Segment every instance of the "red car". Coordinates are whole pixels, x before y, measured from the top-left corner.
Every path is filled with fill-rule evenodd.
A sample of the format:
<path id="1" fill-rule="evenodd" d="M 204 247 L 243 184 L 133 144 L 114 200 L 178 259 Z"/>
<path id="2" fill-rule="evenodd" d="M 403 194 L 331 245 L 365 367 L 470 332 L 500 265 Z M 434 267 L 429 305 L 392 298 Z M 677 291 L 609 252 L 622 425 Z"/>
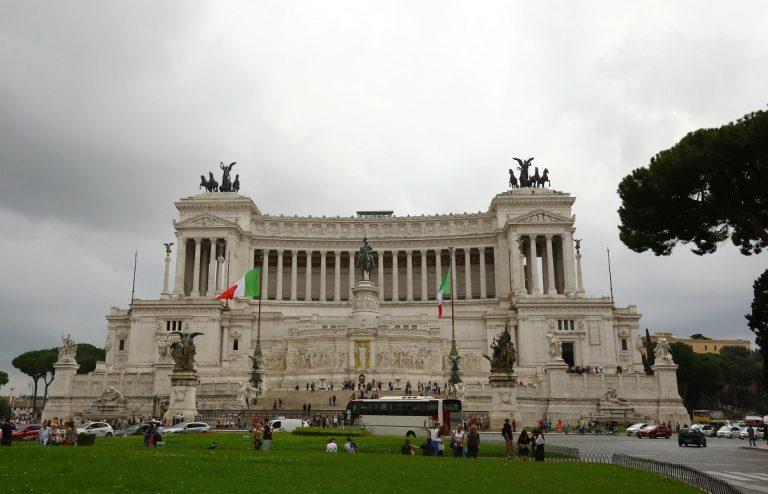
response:
<path id="1" fill-rule="evenodd" d="M 13 432 L 13 440 L 18 441 L 33 440 L 31 441 L 37 440 L 39 432 L 42 427 L 42 424 L 26 424 L 22 425 L 18 425 L 17 430 Z"/>
<path id="2" fill-rule="evenodd" d="M 664 437 L 668 439 L 672 436 L 672 432 L 671 428 L 664 425 L 649 425 L 638 430 L 636 434 L 638 438 L 648 437 L 649 438 L 653 438 Z"/>

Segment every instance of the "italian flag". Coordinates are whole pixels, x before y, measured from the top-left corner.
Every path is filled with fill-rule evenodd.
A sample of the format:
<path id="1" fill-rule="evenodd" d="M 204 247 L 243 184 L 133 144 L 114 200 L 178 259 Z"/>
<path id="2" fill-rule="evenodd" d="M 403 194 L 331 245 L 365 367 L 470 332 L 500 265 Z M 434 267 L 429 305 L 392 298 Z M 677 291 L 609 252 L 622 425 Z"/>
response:
<path id="1" fill-rule="evenodd" d="M 219 295 L 216 300 L 232 299 L 236 297 L 249 297 L 258 298 L 260 295 L 260 268 L 256 268 L 249 271 L 227 290 Z"/>
<path id="2" fill-rule="evenodd" d="M 451 268 L 449 267 L 447 272 L 445 276 L 442 281 L 441 285 L 437 293 L 438 309 L 438 318 L 442 317 L 443 310 L 442 305 L 444 295 L 451 296 Z"/>

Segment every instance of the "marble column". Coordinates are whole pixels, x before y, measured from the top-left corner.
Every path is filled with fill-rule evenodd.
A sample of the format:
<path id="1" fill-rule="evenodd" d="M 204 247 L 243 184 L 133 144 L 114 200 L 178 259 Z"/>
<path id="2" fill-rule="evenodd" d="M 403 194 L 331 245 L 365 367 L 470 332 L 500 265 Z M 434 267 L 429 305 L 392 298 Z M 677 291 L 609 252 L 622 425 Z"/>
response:
<path id="1" fill-rule="evenodd" d="M 378 281 L 378 293 L 379 301 L 382 302 L 384 301 L 384 251 L 382 250 L 377 251 L 378 257 L 377 269 Z"/>
<path id="2" fill-rule="evenodd" d="M 184 293 L 184 282 L 186 266 L 186 243 L 187 239 L 183 237 L 177 237 L 176 265 L 174 281 L 174 289 L 173 293 L 180 295 Z"/>
<path id="3" fill-rule="evenodd" d="M 451 274 L 452 292 L 452 296 L 454 300 L 458 298 L 456 293 L 457 289 L 456 261 L 456 248 L 450 250 L 450 262 Z"/>
<path id="4" fill-rule="evenodd" d="M 202 239 L 198 238 L 194 238 L 195 246 L 195 253 L 194 262 L 193 277 L 192 296 L 200 296 L 200 281 L 201 255 Z"/>
<path id="5" fill-rule="evenodd" d="M 573 235 L 571 231 L 567 231 L 563 234 L 562 251 L 564 274 L 564 285 L 566 295 L 573 295 L 577 290 L 577 286 L 576 279 L 574 274 L 575 270 L 574 265 L 574 256 Z"/>
<path id="6" fill-rule="evenodd" d="M 512 275 L 511 286 L 512 284 L 512 294 L 518 294 L 525 293 L 524 275 L 522 269 L 520 246 L 519 237 L 517 233 L 509 229 L 508 234 L 508 241 L 510 257 L 510 267 Z"/>
<path id="7" fill-rule="evenodd" d="M 487 298 L 486 274 L 485 253 L 485 247 L 479 247 L 479 257 L 480 261 L 479 265 L 480 273 L 480 298 L 483 299 Z"/>
<path id="8" fill-rule="evenodd" d="M 297 301 L 297 264 L 298 250 L 291 250 L 292 255 L 291 262 L 291 276 L 290 299 L 292 301 Z"/>
<path id="9" fill-rule="evenodd" d="M 353 299 L 352 288 L 354 288 L 355 282 L 355 251 L 349 251 L 349 287 L 348 300 L 352 301 Z"/>
<path id="10" fill-rule="evenodd" d="M 435 253 L 436 273 L 435 279 L 436 283 L 436 295 L 440 288 L 442 281 L 441 252 L 443 251 L 440 249 L 435 249 Z"/>
<path id="11" fill-rule="evenodd" d="M 320 251 L 320 291 L 319 298 L 320 302 L 326 302 L 326 251 Z"/>
<path id="12" fill-rule="evenodd" d="M 577 294 L 583 294 L 584 292 L 582 272 L 581 263 L 581 255 L 579 251 L 577 251 L 576 256 L 576 260 L 577 286 Z"/>
<path id="13" fill-rule="evenodd" d="M 494 248 L 495 278 L 495 285 L 496 297 L 500 299 L 505 299 L 510 296 L 511 290 L 511 284 L 510 280 L 511 276 L 510 257 L 509 249 L 513 248 L 508 243 L 503 232 L 499 232 L 496 236 Z"/>
<path id="14" fill-rule="evenodd" d="M 471 271 L 471 248 L 465 248 L 464 252 L 465 280 L 465 300 L 472 300 L 472 294 Z"/>
<path id="15" fill-rule="evenodd" d="M 306 264 L 305 273 L 305 301 L 312 301 L 312 257 L 313 251 L 309 250 L 305 252 L 306 259 L 305 264 Z"/>
<path id="16" fill-rule="evenodd" d="M 406 283 L 407 293 L 406 297 L 407 301 L 412 302 L 413 300 L 413 272 L 412 251 L 407 249 L 406 254 Z"/>
<path id="17" fill-rule="evenodd" d="M 341 256 L 341 251 L 334 251 L 334 258 L 335 262 L 334 269 L 334 301 L 339 302 L 341 300 L 340 296 L 341 292 L 340 290 L 341 268 L 340 262 Z"/>
<path id="18" fill-rule="evenodd" d="M 398 286 L 399 279 L 398 255 L 398 251 L 393 249 L 392 254 L 392 301 L 395 302 L 399 300 L 399 293 Z"/>
<path id="19" fill-rule="evenodd" d="M 278 302 L 283 300 L 283 255 L 284 251 L 281 249 L 277 249 L 277 258 L 276 281 L 276 291 L 275 298 Z"/>
<path id="20" fill-rule="evenodd" d="M 546 258 L 547 280 L 547 295 L 557 295 L 557 289 L 555 283 L 554 269 L 553 254 L 552 241 L 553 235 L 548 233 L 545 237 L 546 239 Z"/>
<path id="21" fill-rule="evenodd" d="M 421 301 L 428 301 L 427 274 L 427 251 L 422 248 L 420 252 L 421 254 Z"/>
<path id="22" fill-rule="evenodd" d="M 528 257 L 529 261 L 529 268 L 531 279 L 531 295 L 540 295 L 541 293 L 539 282 L 539 278 L 537 258 L 536 235 L 532 233 L 529 237 L 529 253 Z"/>
<path id="23" fill-rule="evenodd" d="M 212 297 L 215 291 L 214 283 L 215 279 L 216 259 L 216 239 L 214 238 L 209 239 L 210 244 L 209 248 L 208 263 L 207 272 L 208 270 L 207 289 L 207 296 Z"/>
<path id="24" fill-rule="evenodd" d="M 216 291 L 220 293 L 225 289 L 223 288 L 224 282 L 225 256 L 219 256 L 217 259 L 217 266 L 216 287 Z"/>
<path id="25" fill-rule="evenodd" d="M 264 300 L 268 300 L 268 296 L 269 278 L 268 279 L 269 271 L 269 249 L 262 249 L 262 273 L 260 283 L 261 281 L 261 298 Z"/>

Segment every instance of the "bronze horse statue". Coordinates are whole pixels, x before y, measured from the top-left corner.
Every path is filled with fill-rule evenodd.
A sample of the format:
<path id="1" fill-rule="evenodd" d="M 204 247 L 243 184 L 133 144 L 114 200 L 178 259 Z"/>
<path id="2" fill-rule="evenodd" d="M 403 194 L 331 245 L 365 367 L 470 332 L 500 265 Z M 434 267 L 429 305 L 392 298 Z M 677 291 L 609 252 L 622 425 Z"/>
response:
<path id="1" fill-rule="evenodd" d="M 219 190 L 218 182 L 214 178 L 212 172 L 209 172 L 209 180 L 206 180 L 204 175 L 201 175 L 201 179 L 200 188 L 204 187 L 207 192 L 218 192 Z"/>
<path id="2" fill-rule="evenodd" d="M 551 187 L 551 183 L 550 180 L 548 176 L 548 169 L 544 168 L 542 176 L 538 179 L 538 186 L 543 188 L 544 187 L 544 183 L 549 183 Z"/>
<path id="3" fill-rule="evenodd" d="M 510 188 L 517 188 L 518 186 L 518 181 L 514 174 L 514 173 L 513 169 L 509 169 L 509 184 Z"/>

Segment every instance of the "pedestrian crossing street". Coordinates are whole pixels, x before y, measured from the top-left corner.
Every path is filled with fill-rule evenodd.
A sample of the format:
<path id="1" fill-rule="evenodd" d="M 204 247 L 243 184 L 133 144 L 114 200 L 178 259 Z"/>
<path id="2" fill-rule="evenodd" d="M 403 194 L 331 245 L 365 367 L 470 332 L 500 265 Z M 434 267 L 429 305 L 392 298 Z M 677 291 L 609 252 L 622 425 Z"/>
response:
<path id="1" fill-rule="evenodd" d="M 760 473 L 732 472 L 726 472 L 706 471 L 705 473 L 724 479 L 734 486 L 747 490 L 768 493 L 768 474 Z"/>

